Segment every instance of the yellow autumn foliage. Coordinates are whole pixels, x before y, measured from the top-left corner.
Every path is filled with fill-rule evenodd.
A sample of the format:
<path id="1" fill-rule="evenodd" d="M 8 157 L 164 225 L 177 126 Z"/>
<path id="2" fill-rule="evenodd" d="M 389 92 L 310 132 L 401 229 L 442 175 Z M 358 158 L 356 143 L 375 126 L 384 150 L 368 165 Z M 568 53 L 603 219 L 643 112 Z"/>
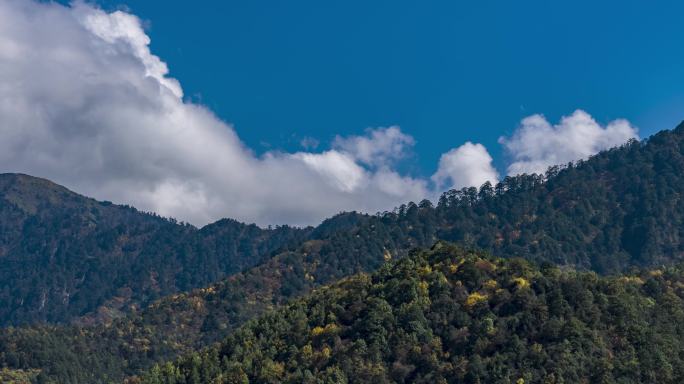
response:
<path id="1" fill-rule="evenodd" d="M 517 288 L 528 288 L 530 285 L 529 281 L 526 279 L 521 277 L 517 277 L 512 280 L 516 285 Z"/>
<path id="2" fill-rule="evenodd" d="M 460 267 L 464 264 L 466 260 L 463 258 L 462 258 L 457 261 L 457 262 L 450 264 L 448 268 L 450 273 L 456 273 Z"/>
<path id="3" fill-rule="evenodd" d="M 420 281 L 418 285 L 419 286 L 419 290 L 421 294 L 426 295 L 428 294 L 428 283 L 425 281 Z"/>
<path id="4" fill-rule="evenodd" d="M 324 327 L 318 326 L 314 327 L 311 331 L 311 335 L 315 337 L 324 334 L 333 334 L 338 332 L 339 331 L 339 327 L 338 325 L 333 323 L 329 323 Z"/>
<path id="5" fill-rule="evenodd" d="M 322 353 L 323 357 L 327 359 L 330 358 L 331 354 L 331 350 L 327 345 L 323 348 Z"/>
<path id="6" fill-rule="evenodd" d="M 481 302 L 487 301 L 488 297 L 486 294 L 482 294 L 478 292 L 474 292 L 468 296 L 465 302 L 465 305 L 467 308 L 471 308 Z"/>
<path id="7" fill-rule="evenodd" d="M 636 276 L 623 276 L 618 279 L 621 283 L 630 284 L 642 285 L 645 283 L 644 282 L 640 277 Z"/>
<path id="8" fill-rule="evenodd" d="M 488 289 L 493 289 L 497 288 L 498 284 L 496 280 L 490 279 L 484 283 L 484 287 Z"/>

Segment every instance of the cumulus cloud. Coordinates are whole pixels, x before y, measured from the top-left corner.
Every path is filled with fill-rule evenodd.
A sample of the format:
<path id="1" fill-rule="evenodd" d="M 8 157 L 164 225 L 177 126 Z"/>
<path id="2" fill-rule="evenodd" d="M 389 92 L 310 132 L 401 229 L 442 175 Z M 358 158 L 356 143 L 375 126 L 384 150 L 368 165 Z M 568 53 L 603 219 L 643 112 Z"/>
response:
<path id="1" fill-rule="evenodd" d="M 498 173 L 492 164 L 492 158 L 483 144 L 467 142 L 465 144 L 446 153 L 442 154 L 437 172 L 432 177 L 432 179 L 440 190 L 451 189 L 460 189 L 464 187 L 475 186 L 479 187 L 487 181 L 489 181 L 494 184 L 498 181 Z"/>
<path id="2" fill-rule="evenodd" d="M 411 154 L 416 141 L 397 127 L 369 129 L 361 136 L 336 137 L 329 148 L 315 152 L 318 142 L 304 141 L 304 151 L 293 153 L 272 151 L 258 156 L 241 141 L 233 127 L 219 119 L 206 107 L 183 99 L 181 83 L 170 77 L 167 65 L 149 50 L 150 41 L 136 16 L 122 11 L 109 13 L 78 0 L 69 6 L 31 0 L 4 0 L 0 2 L 0 171 L 25 173 L 45 177 L 90 196 L 130 205 L 201 225 L 226 216 L 260 224 L 314 224 L 328 216 L 346 210 L 373 212 L 390 209 L 405 202 L 433 198 L 445 188 L 471 186 L 498 179 L 491 157 L 483 145 L 468 143 L 443 155 L 431 180 L 399 173 L 397 163 Z M 513 137 L 501 141 L 516 161 L 508 171 L 516 172 L 551 163 L 580 158 L 635 134 L 627 122 L 619 121 L 597 130 L 592 119 L 579 112 L 552 127 L 540 116 L 529 117 Z M 557 154 L 570 137 L 574 149 Z M 539 145 L 555 149 L 534 149 Z"/>
<path id="3" fill-rule="evenodd" d="M 604 127 L 599 124 L 587 113 L 581 110 L 577 110 L 571 115 L 563 117 L 558 125 L 551 125 L 544 116 L 538 114 L 530 116 L 522 120 L 521 124 L 510 138 L 501 137 L 499 141 L 513 160 L 506 170 L 512 175 L 524 173 L 543 173 L 551 165 L 563 164 L 580 159 L 584 159 L 603 150 L 620 145 L 633 138 L 638 138 L 638 130 L 626 120 L 620 119 L 610 122 Z"/>
<path id="4" fill-rule="evenodd" d="M 391 163 L 413 144 L 413 139 L 396 127 L 369 130 L 365 136 L 337 137 L 332 149 L 320 153 L 304 152 L 292 153 L 270 152 L 258 157 L 241 142 L 233 127 L 223 122 L 203 106 L 184 101 L 180 82 L 168 76 L 168 66 L 149 50 L 150 41 L 136 16 L 120 11 L 108 13 L 81 1 L 71 5 L 21 0 L 0 1 L 0 170 L 8 172 L 21 172 L 46 177 L 93 197 L 131 204 L 137 207 L 201 225 L 224 216 L 261 224 L 313 224 L 325 217 L 343 210 L 377 211 L 391 208 L 409 200 L 419 200 L 432 193 L 426 181 L 401 175 L 391 168 Z"/>
<path id="5" fill-rule="evenodd" d="M 356 163 L 355 159 L 347 154 L 332 150 L 326 152 L 318 154 L 312 153 L 297 153 L 291 156 L 300 160 L 327 180 L 334 187 L 343 191 L 351 192 L 360 187 L 363 182 L 367 179 L 366 170 Z"/>

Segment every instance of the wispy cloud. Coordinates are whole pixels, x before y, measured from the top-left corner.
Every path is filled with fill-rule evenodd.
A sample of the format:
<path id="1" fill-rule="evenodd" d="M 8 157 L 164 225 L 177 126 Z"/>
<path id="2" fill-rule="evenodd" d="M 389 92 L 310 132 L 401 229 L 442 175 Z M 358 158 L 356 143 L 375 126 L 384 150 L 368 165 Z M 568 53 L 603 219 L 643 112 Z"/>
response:
<path id="1" fill-rule="evenodd" d="M 348 153 L 360 162 L 369 166 L 385 166 L 406 157 L 409 152 L 415 143 L 414 139 L 409 135 L 403 133 L 400 128 L 396 126 L 387 128 L 369 129 L 366 136 L 336 137 L 333 143 L 333 147 L 341 151 Z"/>

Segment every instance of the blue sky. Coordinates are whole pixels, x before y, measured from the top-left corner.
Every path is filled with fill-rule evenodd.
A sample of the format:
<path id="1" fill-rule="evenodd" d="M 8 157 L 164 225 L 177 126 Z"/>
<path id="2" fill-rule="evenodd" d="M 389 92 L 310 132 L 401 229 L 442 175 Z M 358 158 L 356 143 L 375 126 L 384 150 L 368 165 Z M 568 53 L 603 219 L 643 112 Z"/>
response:
<path id="1" fill-rule="evenodd" d="M 107 1 L 99 3 L 107 10 L 123 6 L 146 21 L 153 52 L 168 63 L 172 76 L 182 81 L 186 96 L 209 106 L 221 118 L 234 124 L 242 140 L 257 152 L 277 148 L 295 151 L 302 137 L 313 137 L 326 144 L 337 134 L 358 134 L 368 127 L 397 125 L 416 139 L 417 173 L 431 174 L 441 153 L 468 140 L 483 143 L 490 151 L 498 168 L 503 168 L 502 152 L 496 142 L 499 136 L 511 134 L 523 117 L 539 112 L 553 122 L 579 108 L 585 110 L 602 123 L 623 116 L 639 128 L 642 137 L 673 126 L 684 118 L 684 29 L 680 27 L 684 4 L 673 2 L 613 1 L 515 1 L 458 2 L 454 1 L 212 1 L 193 6 L 184 1 Z"/>
<path id="2" fill-rule="evenodd" d="M 119 0 L 52 2 L 37 0 L 4 0 L 0 4 L 0 94 L 0 162 L 0 172 L 19 172 L 44 177 L 91 197 L 126 204 L 200 225 L 225 217 L 261 224 L 312 225 L 341 211 L 379 212 L 426 198 L 436 200 L 443 191 L 497 182 L 507 175 L 544 172 L 548 166 L 581 159 L 634 138 L 675 126 L 684 116 L 683 30 L 678 22 L 684 6 L 660 2 L 651 9 L 646 2 L 571 2 L 293 1 L 214 1 L 210 2 Z M 321 145 L 303 147 L 303 138 Z"/>

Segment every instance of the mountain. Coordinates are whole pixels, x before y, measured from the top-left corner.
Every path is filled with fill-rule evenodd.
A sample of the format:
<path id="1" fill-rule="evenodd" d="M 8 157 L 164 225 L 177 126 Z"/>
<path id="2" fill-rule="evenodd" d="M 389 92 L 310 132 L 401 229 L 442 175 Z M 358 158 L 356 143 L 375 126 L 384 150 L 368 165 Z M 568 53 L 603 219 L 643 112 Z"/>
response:
<path id="1" fill-rule="evenodd" d="M 684 377 L 684 271 L 678 268 L 668 268 L 610 277 L 601 277 L 595 273 L 561 269 L 550 264 L 539 268 L 521 259 L 503 259 L 439 243 L 432 250 L 420 252 L 385 266 L 372 275 L 361 274 L 315 291 L 309 296 L 249 322 L 218 345 L 189 355 L 175 362 L 156 366 L 138 382 L 146 384 L 173 383 L 502 383 L 681 383 Z"/>
<path id="2" fill-rule="evenodd" d="M 633 141 L 621 147 L 600 153 L 588 160 L 550 169 L 545 175 L 524 175 L 506 178 L 499 184 L 446 192 L 435 207 L 428 201 L 398 207 L 395 211 L 372 215 L 345 213 L 327 220 L 315 229 L 306 230 L 302 237 L 260 258 L 259 264 L 202 289 L 166 297 L 128 316 L 97 326 L 48 326 L 12 329 L 0 333 L 0 366 L 31 372 L 42 370 L 41 377 L 59 382 L 106 382 L 141 372 L 155 362 L 167 360 L 211 344 L 228 336 L 245 322 L 321 286 L 356 273 L 373 271 L 392 260 L 406 256 L 411 248 L 431 246 L 437 240 L 455 241 L 467 247 L 483 248 L 498 257 L 520 257 L 541 265 L 549 262 L 579 270 L 593 270 L 602 274 L 629 273 L 636 268 L 658 268 L 663 265 L 675 265 L 682 261 L 684 206 L 680 197 L 684 189 L 684 124 L 672 131 L 664 131 L 642 142 Z"/>
<path id="3" fill-rule="evenodd" d="M 684 161 L 682 141 L 684 125 L 672 131 L 664 131 L 641 143 L 635 141 L 569 166 L 551 168 L 546 175 L 528 175 L 508 177 L 499 184 L 448 192 L 442 196 L 436 208 L 426 201 L 401 207 L 395 212 L 361 219 L 361 215 L 343 215 L 320 226 L 315 233 L 286 227 L 266 230 L 228 220 L 219 221 L 200 230 L 130 208 L 84 198 L 45 180 L 19 175 L 0 175 L 0 282 L 0 325 L 36 322 L 64 322 L 86 315 L 96 318 L 98 309 L 106 318 L 166 295 L 204 286 L 265 260 L 276 251 L 306 240 L 323 240 L 325 248 L 334 237 L 354 232 L 371 244 L 356 244 L 355 240 L 341 248 L 322 251 L 346 259 L 343 264 L 355 265 L 350 269 L 323 272 L 338 278 L 354 271 L 377 267 L 387 251 L 403 254 L 413 246 L 428 246 L 438 238 L 485 248 L 498 255 L 518 256 L 533 260 L 547 260 L 605 273 L 617 272 L 632 266 L 642 267 L 680 261 L 684 254 L 684 206 L 681 202 L 681 193 L 684 189 Z"/>
<path id="4" fill-rule="evenodd" d="M 290 242 L 296 242 L 305 237 L 307 231 L 286 227 L 268 230 L 230 220 L 223 220 L 200 229 L 157 216 L 140 212 L 132 208 L 86 198 L 46 180 L 18 174 L 0 174 L 0 321 L 0 325 L 14 325 L 39 322 L 66 322 L 88 315 L 83 321 L 90 322 L 114 317 L 166 295 L 207 285 L 233 273 L 257 264 L 272 252 Z"/>

